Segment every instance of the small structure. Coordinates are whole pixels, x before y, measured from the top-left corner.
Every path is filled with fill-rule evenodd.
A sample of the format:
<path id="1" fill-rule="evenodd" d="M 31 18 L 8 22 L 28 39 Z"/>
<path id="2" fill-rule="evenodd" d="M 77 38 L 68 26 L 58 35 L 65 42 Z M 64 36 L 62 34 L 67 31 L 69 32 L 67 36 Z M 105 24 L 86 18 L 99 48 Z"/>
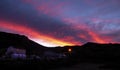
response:
<path id="1" fill-rule="evenodd" d="M 31 59 L 37 59 L 41 60 L 42 58 L 39 56 L 35 55 L 31 55 L 30 58 Z"/>
<path id="2" fill-rule="evenodd" d="M 15 48 L 12 46 L 11 46 L 7 49 L 6 53 L 5 53 L 8 58 L 17 59 L 25 59 L 26 57 L 26 50 L 22 49 Z"/>
<path id="3" fill-rule="evenodd" d="M 65 58 L 67 56 L 65 54 L 53 52 L 54 51 L 45 51 L 44 56 L 44 58 L 49 59 L 54 59 L 52 60 L 57 59 Z"/>

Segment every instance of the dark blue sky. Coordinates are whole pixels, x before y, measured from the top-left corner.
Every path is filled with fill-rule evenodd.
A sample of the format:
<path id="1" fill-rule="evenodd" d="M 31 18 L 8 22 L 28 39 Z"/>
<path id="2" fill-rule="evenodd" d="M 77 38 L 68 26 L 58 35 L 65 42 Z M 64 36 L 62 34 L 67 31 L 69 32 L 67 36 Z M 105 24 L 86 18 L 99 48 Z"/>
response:
<path id="1" fill-rule="evenodd" d="M 83 44 L 87 42 L 109 43 L 119 43 L 120 41 L 120 0 L 1 0 L 0 3 L 0 31 L 4 31 L 9 32 L 21 34 L 28 36 L 31 39 L 41 44 L 49 47 L 50 46 L 55 46 L 74 45 L 79 45 Z"/>

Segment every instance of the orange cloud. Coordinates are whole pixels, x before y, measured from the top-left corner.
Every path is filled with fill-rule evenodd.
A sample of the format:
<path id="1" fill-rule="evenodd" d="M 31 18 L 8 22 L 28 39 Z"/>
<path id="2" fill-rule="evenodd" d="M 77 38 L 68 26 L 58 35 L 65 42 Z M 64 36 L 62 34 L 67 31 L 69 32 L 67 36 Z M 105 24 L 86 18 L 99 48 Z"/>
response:
<path id="1" fill-rule="evenodd" d="M 4 29 L 10 32 L 22 34 L 27 36 L 31 39 L 35 41 L 40 44 L 47 46 L 60 46 L 71 45 L 75 45 L 69 42 L 62 41 L 58 40 L 53 37 L 48 36 L 38 32 L 33 29 L 30 28 L 22 25 L 15 24 L 11 22 L 4 21 L 0 21 L 0 28 L 3 29 Z"/>

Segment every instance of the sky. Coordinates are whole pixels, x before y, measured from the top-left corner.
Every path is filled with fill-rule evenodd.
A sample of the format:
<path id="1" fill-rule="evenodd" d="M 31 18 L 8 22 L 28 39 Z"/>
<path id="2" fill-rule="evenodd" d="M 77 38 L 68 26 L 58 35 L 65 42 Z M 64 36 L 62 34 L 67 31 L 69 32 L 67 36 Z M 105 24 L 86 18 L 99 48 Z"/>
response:
<path id="1" fill-rule="evenodd" d="M 68 46 L 76 45 L 80 45 L 84 44 L 88 42 L 105 43 L 120 43 L 120 0 L 0 0 L 0 31 L 8 32 L 12 33 L 16 33 L 18 34 L 27 36 L 30 39 L 40 44 L 48 47 L 63 46 L 70 45 Z"/>

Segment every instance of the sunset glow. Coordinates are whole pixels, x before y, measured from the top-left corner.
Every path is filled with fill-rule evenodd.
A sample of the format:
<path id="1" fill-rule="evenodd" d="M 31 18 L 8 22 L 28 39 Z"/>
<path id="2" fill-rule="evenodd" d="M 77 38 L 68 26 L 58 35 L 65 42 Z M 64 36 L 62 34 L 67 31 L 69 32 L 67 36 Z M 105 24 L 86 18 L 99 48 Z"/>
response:
<path id="1" fill-rule="evenodd" d="M 11 32 L 20 34 L 28 36 L 30 39 L 42 45 L 50 47 L 57 46 L 71 45 L 74 45 L 71 43 L 63 42 L 59 40 L 53 38 L 39 33 L 35 31 L 34 30 L 27 27 L 22 26 L 8 22 L 6 22 L 0 21 L 0 26 L 2 29 L 6 29 L 10 31 Z"/>
<path id="2" fill-rule="evenodd" d="M 87 42 L 106 43 L 120 43 L 120 12 L 120 7 L 119 9 L 120 3 L 119 5 L 120 1 L 118 0 L 1 0 L 0 3 L 1 8 L 0 9 L 0 31 L 13 33 L 27 36 L 30 39 L 40 44 L 48 47 L 63 46 L 70 45 L 68 46 L 77 45 L 81 45 Z"/>

